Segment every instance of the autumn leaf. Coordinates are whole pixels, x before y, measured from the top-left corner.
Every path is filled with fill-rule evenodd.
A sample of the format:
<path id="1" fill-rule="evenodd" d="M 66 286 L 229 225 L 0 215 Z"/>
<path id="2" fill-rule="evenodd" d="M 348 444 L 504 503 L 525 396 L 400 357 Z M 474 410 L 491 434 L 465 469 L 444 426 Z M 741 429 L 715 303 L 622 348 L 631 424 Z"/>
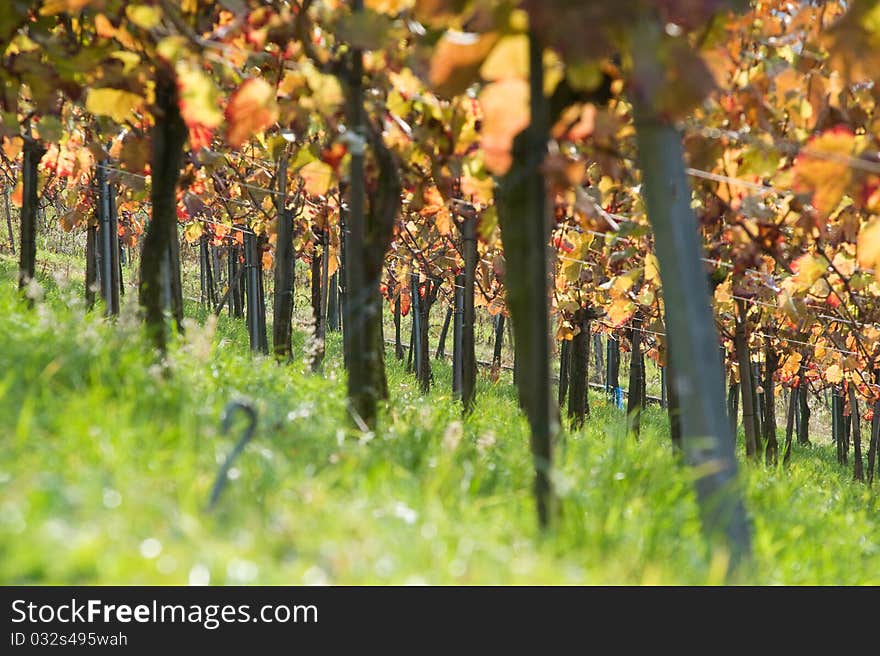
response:
<path id="1" fill-rule="evenodd" d="M 510 77 L 519 77 L 527 80 L 529 73 L 529 46 L 527 34 L 506 36 L 497 42 L 481 66 L 480 75 L 484 80 L 493 81 Z"/>
<path id="2" fill-rule="evenodd" d="M 699 53 L 693 49 L 687 41 L 676 40 L 667 44 L 665 55 L 667 78 L 658 94 L 658 109 L 668 116 L 682 119 L 707 96 L 715 87 L 715 80 Z M 635 84 L 644 84 L 644 80 L 637 80 Z"/>
<path id="3" fill-rule="evenodd" d="M 231 147 L 238 148 L 255 133 L 271 125 L 277 119 L 278 109 L 275 99 L 275 89 L 261 78 L 249 78 L 241 86 L 230 98 L 225 112 L 225 116 L 227 121 L 226 140 Z"/>
<path id="4" fill-rule="evenodd" d="M 23 147 L 23 138 L 15 136 L 17 137 L 3 137 L 2 144 L 2 149 L 7 158 L 11 161 L 14 162 L 22 151 Z"/>
<path id="5" fill-rule="evenodd" d="M 201 222 L 194 222 L 187 225 L 184 229 L 184 237 L 189 244 L 195 243 L 201 237 L 204 232 Z"/>
<path id="6" fill-rule="evenodd" d="M 143 173 L 149 161 L 150 155 L 149 141 L 146 138 L 137 136 L 136 134 L 130 133 L 123 139 L 118 157 L 121 165 L 125 170 L 137 173 Z"/>
<path id="7" fill-rule="evenodd" d="M 832 384 L 837 384 L 843 381 L 843 372 L 839 365 L 833 364 L 825 370 L 825 377 L 826 381 Z"/>
<path id="8" fill-rule="evenodd" d="M 814 206 L 821 215 L 826 217 L 837 207 L 845 192 L 851 179 L 851 171 L 846 160 L 852 154 L 855 141 L 854 133 L 844 125 L 830 129 L 808 141 L 804 149 L 794 162 L 794 190 L 801 192 L 812 192 Z"/>
<path id="9" fill-rule="evenodd" d="M 117 29 L 104 14 L 100 13 L 94 17 L 94 24 L 97 35 L 103 38 L 112 38 L 116 33 Z"/>
<path id="10" fill-rule="evenodd" d="M 374 11 L 391 15 L 396 15 L 411 5 L 410 0 L 365 0 L 365 7 Z"/>
<path id="11" fill-rule="evenodd" d="M 859 231 L 857 246 L 857 253 L 859 266 L 864 269 L 873 269 L 876 271 L 880 265 L 880 218 L 874 217 Z"/>
<path id="12" fill-rule="evenodd" d="M 17 207 L 21 208 L 23 204 L 23 185 L 20 180 L 16 185 L 10 198 L 11 202 Z"/>
<path id="13" fill-rule="evenodd" d="M 530 118 L 529 101 L 529 87 L 525 80 L 510 78 L 487 85 L 478 96 L 484 116 L 481 138 L 481 145 L 484 152 L 486 169 L 497 175 L 504 175 L 512 164 L 512 147 L 515 136 L 529 125 Z"/>
<path id="14" fill-rule="evenodd" d="M 645 256 L 645 269 L 644 273 L 645 281 L 655 284 L 658 288 L 661 284 L 660 280 L 659 265 L 657 258 L 654 254 L 650 253 Z"/>
<path id="15" fill-rule="evenodd" d="M 469 86 L 478 80 L 480 68 L 499 38 L 495 33 L 482 34 L 466 33 L 449 30 L 437 43 L 431 61 L 428 77 L 431 87 L 438 95 L 450 97 L 463 93 Z"/>
<path id="16" fill-rule="evenodd" d="M 302 167 L 299 172 L 299 176 L 303 179 L 305 188 L 308 193 L 313 195 L 322 196 L 326 194 L 331 184 L 333 177 L 333 169 L 327 164 L 319 160 L 315 160 Z"/>
<path id="17" fill-rule="evenodd" d="M 263 270 L 270 270 L 273 268 L 274 258 L 272 252 L 268 251 L 263 251 L 261 258 L 261 264 Z"/>
<path id="18" fill-rule="evenodd" d="M 145 30 L 149 30 L 155 27 L 161 22 L 162 16 L 162 11 L 160 7 L 145 5 L 133 5 L 129 4 L 125 8 L 126 15 L 131 22 Z"/>
<path id="19" fill-rule="evenodd" d="M 180 108 L 182 117 L 188 126 L 201 125 L 210 129 L 216 128 L 223 121 L 223 115 L 219 108 L 219 91 L 211 79 L 203 70 L 191 62 L 181 61 L 176 68 L 178 85 L 180 90 Z"/>
<path id="20" fill-rule="evenodd" d="M 794 376 L 798 373 L 802 359 L 802 354 L 794 352 L 788 357 L 781 369 L 783 375 L 786 379 Z"/>
<path id="21" fill-rule="evenodd" d="M 637 308 L 635 304 L 621 297 L 613 302 L 608 308 L 607 313 L 608 319 L 614 327 L 619 327 L 625 324 L 634 315 Z"/>
<path id="22" fill-rule="evenodd" d="M 56 15 L 65 12 L 78 12 L 92 2 L 92 0 L 46 0 L 40 10 L 40 15 L 47 16 Z"/>
<path id="23" fill-rule="evenodd" d="M 830 56 L 830 61 L 835 71 L 840 71 L 846 81 L 851 84 L 868 80 L 876 80 L 879 61 L 878 55 L 880 44 L 880 7 L 872 0 L 855 0 L 845 15 L 821 35 Z"/>
<path id="24" fill-rule="evenodd" d="M 61 227 L 64 232 L 71 232 L 76 227 L 86 220 L 86 216 L 77 208 L 72 208 L 60 217 L 60 223 Z"/>
<path id="25" fill-rule="evenodd" d="M 803 292 L 811 288 L 815 282 L 819 280 L 825 273 L 828 267 L 828 262 L 825 256 L 808 253 L 795 259 L 792 263 L 792 270 L 796 272 L 793 278 L 794 287 L 795 291 Z"/>
<path id="26" fill-rule="evenodd" d="M 109 117 L 118 123 L 122 123 L 133 117 L 134 112 L 142 106 L 144 100 L 140 95 L 124 90 L 106 87 L 89 89 L 86 99 L 86 109 L 94 115 Z"/>

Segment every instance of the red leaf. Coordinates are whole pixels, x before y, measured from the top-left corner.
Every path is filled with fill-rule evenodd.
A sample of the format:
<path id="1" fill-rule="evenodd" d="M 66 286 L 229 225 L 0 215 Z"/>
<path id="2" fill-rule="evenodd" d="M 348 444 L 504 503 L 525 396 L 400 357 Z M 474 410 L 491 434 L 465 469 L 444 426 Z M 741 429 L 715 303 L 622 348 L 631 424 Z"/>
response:
<path id="1" fill-rule="evenodd" d="M 255 133 L 271 125 L 277 119 L 278 109 L 275 100 L 275 90 L 266 82 L 259 78 L 252 78 L 245 81 L 242 85 L 230 98 L 225 114 L 228 125 L 226 131 L 226 141 L 234 148 L 238 148 Z"/>

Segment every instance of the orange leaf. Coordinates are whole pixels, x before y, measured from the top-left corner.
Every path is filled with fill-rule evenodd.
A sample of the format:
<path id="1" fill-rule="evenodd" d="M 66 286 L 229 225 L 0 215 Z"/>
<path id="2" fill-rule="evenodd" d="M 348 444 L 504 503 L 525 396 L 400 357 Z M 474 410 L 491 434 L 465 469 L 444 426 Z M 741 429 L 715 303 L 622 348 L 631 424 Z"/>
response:
<path id="1" fill-rule="evenodd" d="M 479 97 L 484 116 L 481 145 L 484 152 L 486 168 L 493 173 L 500 175 L 505 174 L 512 164 L 512 148 L 514 137 L 528 126 L 530 120 L 529 99 L 529 88 L 526 81 L 515 77 L 490 84 L 483 89 Z"/>
<path id="2" fill-rule="evenodd" d="M 231 147 L 238 148 L 255 133 L 266 128 L 277 119 L 278 109 L 275 99 L 275 89 L 261 78 L 250 78 L 231 96 L 225 114 L 227 122 L 226 140 Z"/>
<path id="3" fill-rule="evenodd" d="M 18 208 L 22 207 L 23 201 L 23 186 L 20 180 L 14 189 L 14 190 L 11 196 L 11 200 Z"/>
<path id="4" fill-rule="evenodd" d="M 262 255 L 261 262 L 263 270 L 271 270 L 273 265 L 274 259 L 272 253 L 268 251 L 264 251 Z"/>
<path id="5" fill-rule="evenodd" d="M 430 69 L 428 78 L 431 86 L 438 95 L 450 97 L 463 93 L 469 86 L 478 80 L 480 68 L 499 37 L 495 33 L 482 34 L 466 33 L 449 30 L 438 42 L 431 60 Z"/>
<path id="6" fill-rule="evenodd" d="M 14 136 L 16 137 L 3 137 L 2 146 L 4 153 L 8 159 L 14 162 L 22 151 L 23 145 L 23 141 L 21 137 Z"/>
<path id="7" fill-rule="evenodd" d="M 74 13 L 79 11 L 89 4 L 93 0 L 46 0 L 39 13 L 43 16 L 57 15 L 58 13 L 69 12 Z"/>
<path id="8" fill-rule="evenodd" d="M 794 190 L 813 192 L 813 205 L 820 214 L 827 217 L 837 206 L 845 193 L 851 179 L 851 171 L 845 159 L 852 154 L 855 141 L 854 133 L 846 126 L 837 126 L 808 141 L 805 148 L 806 152 L 797 156 L 794 165 Z"/>

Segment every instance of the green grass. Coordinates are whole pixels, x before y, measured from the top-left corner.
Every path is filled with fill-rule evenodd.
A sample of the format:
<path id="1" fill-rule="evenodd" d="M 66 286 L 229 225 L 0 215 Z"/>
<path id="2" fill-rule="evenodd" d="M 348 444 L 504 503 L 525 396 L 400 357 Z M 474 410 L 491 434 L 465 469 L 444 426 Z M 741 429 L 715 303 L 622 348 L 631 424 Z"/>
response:
<path id="1" fill-rule="evenodd" d="M 49 275 L 40 276 L 44 298 L 29 310 L 15 292 L 13 261 L 2 257 L 0 267 L 0 583 L 103 584 L 280 583 L 666 583 L 697 584 L 722 582 L 723 563 L 710 561 L 702 541 L 688 471 L 679 465 L 670 447 L 665 417 L 658 408 L 647 409 L 639 444 L 624 435 L 622 414 L 592 394 L 593 415 L 583 431 L 568 435 L 560 446 L 556 481 L 564 510 L 558 528 L 543 537 L 536 530 L 526 429 L 511 386 L 480 380 L 477 410 L 465 420 L 449 393 L 449 367 L 435 364 L 436 388 L 427 399 L 419 395 L 415 382 L 392 357 L 388 362 L 391 400 L 383 409 L 378 434 L 363 436 L 348 432 L 338 336 L 331 337 L 323 376 L 309 375 L 299 360 L 287 368 L 249 354 L 244 326 L 223 316 L 214 327 L 194 305 L 187 335 L 175 341 L 163 371 L 148 352 L 130 304 L 115 324 L 83 310 L 79 282 L 68 288 Z M 850 481 L 851 471 L 838 467 L 828 446 L 797 449 L 789 470 L 746 467 L 747 504 L 755 526 L 755 566 L 747 580 L 758 583 L 880 584 L 880 504 L 875 493 Z M 249 398 L 260 412 L 257 435 L 236 464 L 236 472 L 213 514 L 204 510 L 216 470 L 238 434 L 220 434 L 222 408 L 233 398 Z M 304 337 L 296 335 L 296 352 L 302 354 Z"/>

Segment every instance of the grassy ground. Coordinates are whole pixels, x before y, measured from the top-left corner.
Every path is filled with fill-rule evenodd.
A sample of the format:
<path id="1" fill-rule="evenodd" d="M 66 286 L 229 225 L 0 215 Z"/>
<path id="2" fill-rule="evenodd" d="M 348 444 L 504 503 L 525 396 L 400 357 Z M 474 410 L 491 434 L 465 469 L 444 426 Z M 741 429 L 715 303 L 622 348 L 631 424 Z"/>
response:
<path id="1" fill-rule="evenodd" d="M 593 415 L 584 431 L 568 435 L 560 447 L 557 481 L 564 513 L 556 532 L 540 538 L 535 527 L 526 429 L 510 386 L 481 380 L 477 410 L 464 421 L 449 394 L 449 367 L 436 364 L 437 390 L 425 399 L 397 361 L 389 360 L 390 403 L 382 411 L 380 432 L 364 437 L 345 433 L 344 375 L 334 335 L 323 376 L 308 375 L 301 361 L 286 368 L 248 354 L 243 324 L 221 317 L 215 326 L 193 305 L 187 335 L 174 343 L 165 374 L 148 353 L 129 305 L 115 325 L 83 311 L 79 282 L 69 287 L 48 274 L 40 276 L 42 298 L 29 310 L 15 293 L 12 260 L 0 259 L 0 583 L 626 583 L 713 583 L 722 581 L 723 564 L 706 559 L 689 478 L 670 450 L 665 418 L 659 409 L 648 409 L 640 444 L 624 436 L 622 414 L 592 394 Z M 830 447 L 797 448 L 790 470 L 745 467 L 747 503 L 755 525 L 755 567 L 748 580 L 759 583 L 880 584 L 880 505 L 877 496 L 836 465 Z M 260 412 L 256 436 L 239 460 L 215 512 L 204 511 L 214 475 L 242 426 L 225 436 L 219 430 L 222 409 L 232 398 L 249 398 Z M 296 352 L 303 353 L 303 335 L 296 335 Z"/>

